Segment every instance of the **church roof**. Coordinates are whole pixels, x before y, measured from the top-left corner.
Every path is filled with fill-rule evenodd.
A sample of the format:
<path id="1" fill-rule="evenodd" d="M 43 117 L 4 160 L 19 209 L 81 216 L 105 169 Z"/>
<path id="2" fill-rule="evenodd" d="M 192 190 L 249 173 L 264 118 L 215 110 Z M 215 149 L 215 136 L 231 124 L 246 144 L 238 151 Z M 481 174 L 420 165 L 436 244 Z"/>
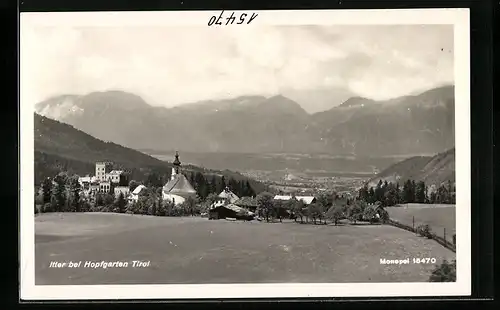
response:
<path id="1" fill-rule="evenodd" d="M 168 193 L 176 194 L 181 193 L 196 193 L 196 191 L 189 182 L 186 177 L 182 174 L 176 174 L 163 188 L 163 192 Z"/>

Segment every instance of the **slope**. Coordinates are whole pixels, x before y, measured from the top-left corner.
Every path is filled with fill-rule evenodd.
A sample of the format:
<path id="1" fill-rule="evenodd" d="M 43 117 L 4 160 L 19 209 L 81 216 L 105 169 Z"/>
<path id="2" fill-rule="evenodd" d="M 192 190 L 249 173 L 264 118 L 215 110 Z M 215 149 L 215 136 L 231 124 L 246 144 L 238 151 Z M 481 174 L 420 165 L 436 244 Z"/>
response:
<path id="1" fill-rule="evenodd" d="M 381 180 L 391 182 L 398 182 L 401 184 L 407 180 L 423 181 L 428 185 L 434 185 L 438 186 L 443 183 L 449 180 L 454 183 L 455 181 L 455 147 L 445 152 L 432 156 L 418 156 L 412 157 L 397 163 L 382 171 L 369 181 L 369 186 L 374 186 Z"/>

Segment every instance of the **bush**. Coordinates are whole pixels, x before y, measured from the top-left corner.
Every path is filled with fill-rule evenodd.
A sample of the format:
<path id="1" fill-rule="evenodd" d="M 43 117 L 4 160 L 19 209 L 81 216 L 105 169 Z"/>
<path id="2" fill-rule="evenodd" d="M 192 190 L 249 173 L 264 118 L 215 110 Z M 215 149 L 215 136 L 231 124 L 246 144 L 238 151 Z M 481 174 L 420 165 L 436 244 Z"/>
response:
<path id="1" fill-rule="evenodd" d="M 92 206 L 91 205 L 88 201 L 84 201 L 81 206 L 80 211 L 81 212 L 88 212 L 90 211 Z"/>
<path id="2" fill-rule="evenodd" d="M 426 225 L 419 225 L 417 228 L 417 233 L 421 236 L 426 237 L 430 239 L 432 238 L 431 231 L 431 229 L 429 225 L 425 224 Z"/>
<path id="3" fill-rule="evenodd" d="M 442 264 L 435 267 L 435 268 L 432 272 L 431 276 L 429 278 L 429 282 L 455 282 L 456 280 L 456 260 L 454 260 L 450 263 L 446 260 L 444 260 Z"/>
<path id="4" fill-rule="evenodd" d="M 54 209 L 52 204 L 50 203 L 45 203 L 42 208 L 42 211 L 43 213 L 54 212 Z"/>

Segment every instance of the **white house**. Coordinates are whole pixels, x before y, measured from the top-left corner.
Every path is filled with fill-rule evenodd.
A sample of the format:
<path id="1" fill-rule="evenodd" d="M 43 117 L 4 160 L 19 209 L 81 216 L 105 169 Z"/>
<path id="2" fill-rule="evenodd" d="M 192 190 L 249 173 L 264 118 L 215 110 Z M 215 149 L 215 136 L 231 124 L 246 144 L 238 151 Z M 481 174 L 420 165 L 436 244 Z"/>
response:
<path id="1" fill-rule="evenodd" d="M 133 190 L 129 197 L 129 201 L 133 202 L 137 202 L 142 191 L 146 189 L 146 186 L 142 185 L 139 185 Z"/>

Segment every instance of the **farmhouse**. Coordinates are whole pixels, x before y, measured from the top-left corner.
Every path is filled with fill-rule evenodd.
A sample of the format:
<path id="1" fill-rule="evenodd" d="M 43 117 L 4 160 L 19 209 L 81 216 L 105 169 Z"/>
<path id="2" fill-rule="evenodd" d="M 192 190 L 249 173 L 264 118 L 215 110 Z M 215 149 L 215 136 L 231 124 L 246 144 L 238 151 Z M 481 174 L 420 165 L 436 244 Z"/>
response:
<path id="1" fill-rule="evenodd" d="M 214 208 L 230 204 L 234 204 L 235 202 L 239 200 L 239 197 L 231 191 L 230 191 L 229 187 L 226 187 L 217 197 L 217 199 L 211 204 L 210 208 Z"/>
<path id="2" fill-rule="evenodd" d="M 162 196 L 163 200 L 170 201 L 176 205 L 182 204 L 188 197 L 196 197 L 196 191 L 184 175 L 180 171 L 181 167 L 181 163 L 179 159 L 179 155 L 176 151 L 175 159 L 173 163 L 171 178 L 164 186 L 162 190 Z"/>
<path id="3" fill-rule="evenodd" d="M 137 202 L 140 196 L 145 192 L 146 188 L 147 187 L 143 185 L 139 185 L 133 190 L 129 197 L 129 202 Z"/>
<path id="4" fill-rule="evenodd" d="M 215 219 L 213 220 L 219 219 L 232 218 L 241 219 L 245 219 L 249 220 L 253 218 L 253 212 L 250 212 L 247 210 L 230 203 L 231 204 L 221 205 L 214 207 L 209 210 L 209 219 Z"/>

